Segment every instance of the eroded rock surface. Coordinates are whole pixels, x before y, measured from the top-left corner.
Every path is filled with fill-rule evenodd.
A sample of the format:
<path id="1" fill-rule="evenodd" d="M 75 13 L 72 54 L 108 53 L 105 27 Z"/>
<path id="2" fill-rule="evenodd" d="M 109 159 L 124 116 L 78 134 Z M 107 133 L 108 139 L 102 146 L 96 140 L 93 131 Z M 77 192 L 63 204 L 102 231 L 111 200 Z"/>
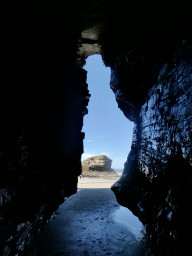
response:
<path id="1" fill-rule="evenodd" d="M 111 168 L 112 162 L 113 161 L 106 156 L 104 155 L 101 155 L 97 156 L 91 157 L 83 161 L 82 166 L 82 175 L 85 176 L 113 176 L 117 175 L 115 171 Z"/>
<path id="2" fill-rule="evenodd" d="M 191 230 L 191 223 L 190 216 L 192 212 L 188 201 L 192 193 L 192 144 L 191 146 L 192 130 L 192 63 L 191 46 L 185 41 L 178 44 L 172 59 L 169 63 L 165 63 L 160 70 L 156 82 L 149 91 L 146 101 L 142 106 L 138 117 L 135 123 L 133 142 L 131 151 L 125 164 L 124 172 L 122 177 L 112 188 L 116 195 L 119 202 L 133 211 L 146 226 L 148 240 L 151 245 L 152 255 L 177 255 L 183 247 L 183 251 L 187 245 Z M 156 245 L 153 244 L 156 240 Z"/>

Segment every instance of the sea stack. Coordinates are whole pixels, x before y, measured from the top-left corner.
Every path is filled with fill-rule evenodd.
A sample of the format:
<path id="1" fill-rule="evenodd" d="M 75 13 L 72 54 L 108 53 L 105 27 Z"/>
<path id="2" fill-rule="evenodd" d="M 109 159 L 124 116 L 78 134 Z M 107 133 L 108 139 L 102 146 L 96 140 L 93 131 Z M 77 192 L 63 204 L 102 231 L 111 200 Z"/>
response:
<path id="1" fill-rule="evenodd" d="M 106 155 L 99 155 L 97 156 L 91 157 L 86 159 L 82 164 L 82 175 L 85 176 L 117 176 L 117 173 L 111 168 L 112 162 L 111 158 L 110 160 Z"/>

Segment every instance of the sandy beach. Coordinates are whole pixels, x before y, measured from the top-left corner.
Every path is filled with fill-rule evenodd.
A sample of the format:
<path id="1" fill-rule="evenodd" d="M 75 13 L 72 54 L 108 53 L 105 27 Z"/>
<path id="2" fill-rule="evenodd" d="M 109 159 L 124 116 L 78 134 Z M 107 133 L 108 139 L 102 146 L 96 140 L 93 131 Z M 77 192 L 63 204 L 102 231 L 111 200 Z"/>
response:
<path id="1" fill-rule="evenodd" d="M 121 177 L 110 176 L 112 177 L 84 177 L 78 178 L 78 188 L 111 188 L 111 186 Z"/>
<path id="2" fill-rule="evenodd" d="M 115 181 L 115 179 L 93 178 L 80 178 L 78 186 L 78 192 L 70 197 L 61 205 L 54 215 L 52 219 L 35 238 L 32 243 L 34 249 L 30 255 L 59 256 L 85 256 L 83 255 L 92 256 L 118 255 L 125 256 L 144 256 L 144 251 L 140 242 L 141 231 L 142 227 L 135 217 L 126 208 L 119 206 L 113 193 L 110 189 L 110 187 Z"/>

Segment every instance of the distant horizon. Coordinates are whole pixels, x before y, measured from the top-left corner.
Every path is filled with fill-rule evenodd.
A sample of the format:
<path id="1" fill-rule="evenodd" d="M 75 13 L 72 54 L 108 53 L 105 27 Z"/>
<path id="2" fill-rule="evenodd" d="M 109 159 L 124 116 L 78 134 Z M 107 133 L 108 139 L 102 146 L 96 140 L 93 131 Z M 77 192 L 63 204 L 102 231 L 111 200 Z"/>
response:
<path id="1" fill-rule="evenodd" d="M 110 87 L 110 76 L 111 72 L 110 68 L 105 66 L 100 55 L 92 55 L 87 58 L 84 68 L 87 72 L 87 79 L 88 89 L 91 95 L 90 100 L 88 106 L 88 114 L 84 118 L 83 132 L 85 132 L 84 147 L 84 153 L 82 156 L 82 161 L 90 157 L 98 155 L 105 155 L 112 160 L 112 169 L 124 169 L 124 164 L 126 161 L 131 148 L 133 128 L 133 122 L 131 122 L 124 116 L 123 112 L 119 109 L 113 92 Z"/>

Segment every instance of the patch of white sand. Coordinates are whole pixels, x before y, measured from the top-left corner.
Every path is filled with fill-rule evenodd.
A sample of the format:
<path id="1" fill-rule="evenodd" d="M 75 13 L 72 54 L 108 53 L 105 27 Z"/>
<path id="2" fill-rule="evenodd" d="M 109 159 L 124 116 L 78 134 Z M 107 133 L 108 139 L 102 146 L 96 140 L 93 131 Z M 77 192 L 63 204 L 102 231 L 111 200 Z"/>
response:
<path id="1" fill-rule="evenodd" d="M 105 177 L 107 178 L 99 177 L 82 177 L 80 178 L 79 176 L 78 181 L 78 188 L 111 188 L 111 186 L 121 177 Z"/>

